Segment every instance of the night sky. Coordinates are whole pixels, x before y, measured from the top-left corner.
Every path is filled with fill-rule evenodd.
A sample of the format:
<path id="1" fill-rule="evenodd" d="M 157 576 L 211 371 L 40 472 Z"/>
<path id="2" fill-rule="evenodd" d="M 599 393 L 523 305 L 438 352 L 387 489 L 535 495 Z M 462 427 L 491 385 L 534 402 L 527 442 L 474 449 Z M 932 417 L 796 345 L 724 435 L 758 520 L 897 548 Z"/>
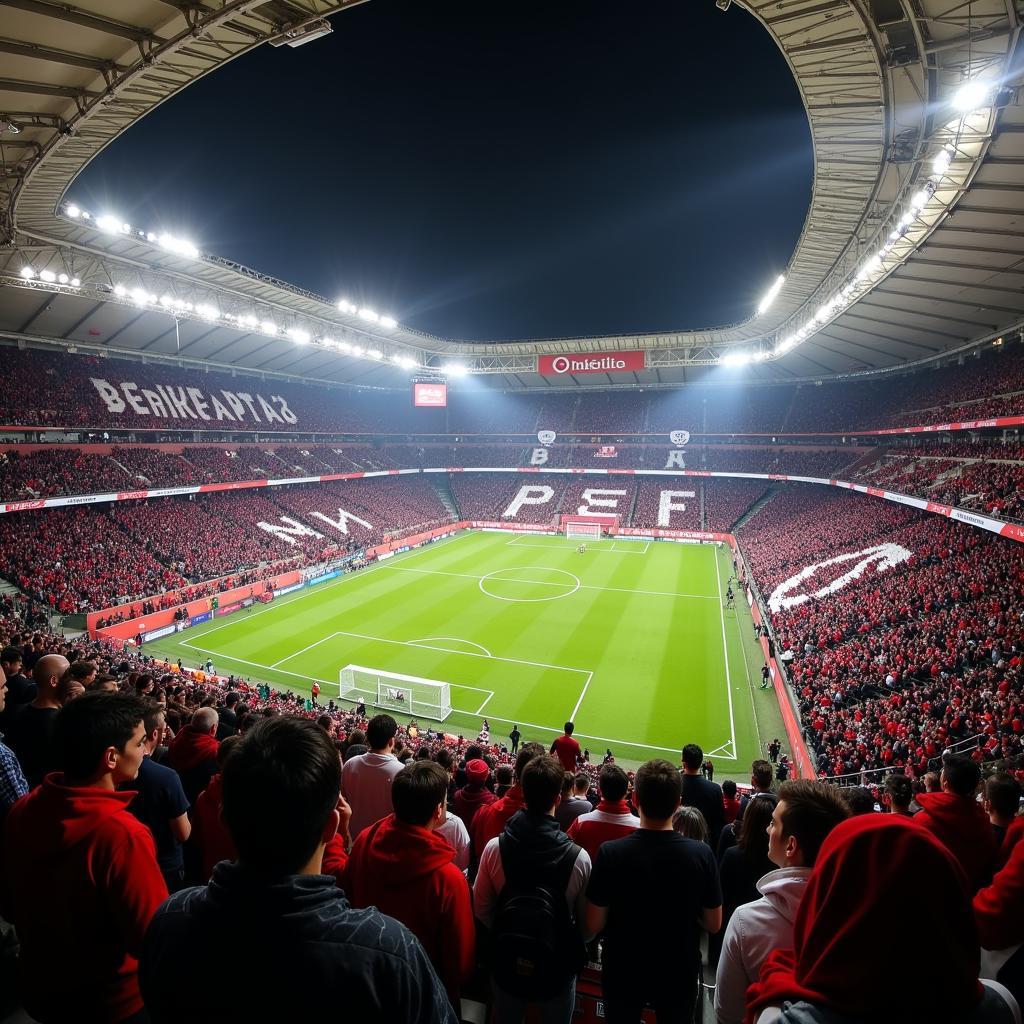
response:
<path id="1" fill-rule="evenodd" d="M 326 296 L 372 306 L 419 330 L 464 339 L 536 338 L 707 327 L 743 320 L 790 258 L 807 210 L 812 177 L 810 136 L 794 80 L 769 35 L 736 6 L 724 14 L 709 0 L 638 0 L 628 5 L 597 0 L 556 0 L 511 4 L 375 0 L 333 17 L 334 33 L 298 49 L 263 47 L 201 80 L 142 120 L 98 157 L 67 194 L 94 213 L 113 212 L 144 229 L 163 228 L 190 237 L 204 251 L 236 260 Z"/>

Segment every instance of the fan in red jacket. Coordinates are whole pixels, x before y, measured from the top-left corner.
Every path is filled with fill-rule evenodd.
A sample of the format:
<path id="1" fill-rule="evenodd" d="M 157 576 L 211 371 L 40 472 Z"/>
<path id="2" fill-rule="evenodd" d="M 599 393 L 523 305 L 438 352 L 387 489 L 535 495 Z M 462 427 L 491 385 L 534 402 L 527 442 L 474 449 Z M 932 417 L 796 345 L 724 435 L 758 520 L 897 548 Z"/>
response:
<path id="1" fill-rule="evenodd" d="M 499 798 L 485 786 L 490 776 L 490 768 L 484 760 L 477 758 L 467 762 L 465 768 L 467 784 L 455 792 L 452 802 L 452 810 L 466 825 L 467 830 L 471 830 L 474 818 L 480 809 L 493 803 Z"/>
<path id="2" fill-rule="evenodd" d="M 116 787 L 135 778 L 143 758 L 145 701 L 126 693 L 94 693 L 77 698 L 60 710 L 53 738 L 66 772 L 49 774 L 42 784 L 14 805 L 7 818 L 0 885 L 2 913 L 15 925 L 21 945 L 19 963 L 25 1008 L 32 1017 L 44 1022 L 69 1020 L 119 1022 L 142 1011 L 136 960 L 149 921 L 168 894 L 149 829 L 127 810 L 137 792 L 116 792 Z"/>
<path id="3" fill-rule="evenodd" d="M 438 763 L 423 760 L 409 764 L 395 776 L 391 786 L 394 813 L 365 829 L 356 839 L 341 884 L 354 908 L 374 907 L 405 924 L 419 939 L 444 985 L 454 1008 L 459 1006 L 459 988 L 470 976 L 474 967 L 475 927 L 467 879 L 454 863 L 455 850 L 434 830 L 445 821 L 448 774 Z"/>
<path id="4" fill-rule="evenodd" d="M 214 708 L 205 707 L 199 709 L 193 717 L 191 723 L 179 732 L 171 743 L 165 763 L 179 773 L 187 797 L 191 805 L 195 805 L 199 796 L 219 769 L 218 760 L 219 743 L 216 738 L 219 716 Z"/>
<path id="5" fill-rule="evenodd" d="M 963 869 L 973 893 L 990 879 L 996 852 L 996 844 L 990 821 L 975 797 L 975 792 L 980 781 L 980 768 L 970 758 L 955 754 L 945 754 L 943 758 L 943 767 L 941 775 L 942 792 L 920 794 L 917 799 L 923 809 L 912 819 L 914 823 L 925 828 L 941 841 Z"/>

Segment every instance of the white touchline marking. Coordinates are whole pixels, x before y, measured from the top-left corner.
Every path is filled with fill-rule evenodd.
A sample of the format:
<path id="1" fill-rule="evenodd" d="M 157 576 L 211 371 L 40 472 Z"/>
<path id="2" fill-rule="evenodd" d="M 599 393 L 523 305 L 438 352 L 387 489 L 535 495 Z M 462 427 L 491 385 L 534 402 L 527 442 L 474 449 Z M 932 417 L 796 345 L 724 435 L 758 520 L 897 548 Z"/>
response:
<path id="1" fill-rule="evenodd" d="M 223 660 L 246 665 L 306 680 L 314 680 L 329 685 L 338 681 L 324 679 L 280 669 L 271 670 L 269 666 L 204 648 L 183 641 L 179 644 L 204 653 L 216 655 Z M 679 748 L 675 747 L 670 748 L 651 744 L 646 744 L 614 738 L 577 733 L 578 738 L 598 741 L 619 746 L 623 746 L 674 753 L 678 753 Z M 490 715 L 488 719 L 498 722 L 517 724 L 549 733 L 560 734 L 561 728 L 546 726 L 526 721 L 520 718 L 512 719 Z M 494 692 L 470 687 L 465 687 L 460 684 L 449 684 L 458 688 L 475 689 L 481 692 Z M 720 760 L 736 761 L 736 757 L 724 757 L 720 756 Z M 455 709 L 455 714 L 467 715 L 471 713 Z M 580 672 L 584 670 L 564 669 L 567 671 Z M 544 667 L 563 668 L 560 666 L 540 666 Z M 512 661 L 515 659 L 495 659 Z M 527 664 L 535 664 L 530 662 L 523 662 Z"/>
<path id="2" fill-rule="evenodd" d="M 593 677 L 593 672 L 590 672 L 585 682 L 579 697 L 573 709 L 568 718 L 568 721 L 575 721 L 576 716 L 583 701 Z"/>
<path id="3" fill-rule="evenodd" d="M 583 585 L 578 589 L 606 592 L 612 592 L 684 599 L 716 600 L 715 595 L 703 595 L 635 589 Z M 440 575 L 474 580 L 478 581 L 485 578 L 474 574 L 461 573 L 437 570 L 425 570 L 396 565 L 384 566 L 399 571 L 430 575 Z M 564 587 L 565 584 L 523 580 L 507 580 L 512 582 L 532 583 L 539 586 L 549 586 Z M 517 567 L 509 567 L 510 570 Z"/>
<path id="4" fill-rule="evenodd" d="M 672 753 L 679 755 L 681 747 L 667 747 L 651 744 L 640 743 L 613 738 L 575 732 L 573 736 L 579 739 L 596 740 L 604 743 Z M 518 719 L 503 718 L 491 715 L 487 717 L 489 721 L 515 724 L 529 728 L 556 734 L 561 734 L 563 730 L 559 727 L 550 727 Z M 738 760 L 734 757 L 722 756 L 719 760 L 733 761 Z"/>
<path id="5" fill-rule="evenodd" d="M 724 610 L 722 602 L 722 596 L 720 566 L 720 562 L 716 552 L 715 558 L 716 580 L 717 586 L 722 638 L 729 712 L 732 749 L 736 752 L 736 743 L 731 678 L 725 627 Z"/>
<path id="6" fill-rule="evenodd" d="M 494 695 L 492 690 L 477 709 L 475 713 L 476 716 L 480 716 L 487 705 Z"/>
<path id="7" fill-rule="evenodd" d="M 571 543 L 553 544 L 520 543 L 526 536 L 518 536 L 512 540 L 506 542 L 506 546 L 513 546 L 523 548 L 531 548 L 543 550 L 566 551 L 575 551 L 578 546 Z M 620 555 L 641 555 L 646 554 L 650 542 L 638 542 L 644 544 L 643 550 L 634 550 L 630 551 L 616 548 L 617 541 L 613 541 L 610 548 L 595 547 L 588 545 L 587 554 L 598 553 L 612 553 Z"/>
<path id="8" fill-rule="evenodd" d="M 332 633 L 317 640 L 307 646 L 296 652 L 278 660 L 269 666 L 272 669 L 319 645 L 330 639 L 337 634 Z"/>

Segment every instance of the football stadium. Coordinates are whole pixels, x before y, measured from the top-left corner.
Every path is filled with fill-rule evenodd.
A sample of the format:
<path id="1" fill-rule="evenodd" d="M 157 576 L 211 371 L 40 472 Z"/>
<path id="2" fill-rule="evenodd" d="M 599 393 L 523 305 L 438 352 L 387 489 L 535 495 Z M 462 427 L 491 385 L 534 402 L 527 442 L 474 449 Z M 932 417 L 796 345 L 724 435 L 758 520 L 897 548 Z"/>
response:
<path id="1" fill-rule="evenodd" d="M 362 1021 L 577 1024 L 844 1024 L 924 1021 L 1021 1024 L 1024 993 L 1024 78 L 1020 4 L 987 0 L 710 0 L 534 5 L 501 12 L 454 0 L 427 8 L 402 0 L 0 0 L 0 1024 L 291 1020 L 338 1012 Z"/>

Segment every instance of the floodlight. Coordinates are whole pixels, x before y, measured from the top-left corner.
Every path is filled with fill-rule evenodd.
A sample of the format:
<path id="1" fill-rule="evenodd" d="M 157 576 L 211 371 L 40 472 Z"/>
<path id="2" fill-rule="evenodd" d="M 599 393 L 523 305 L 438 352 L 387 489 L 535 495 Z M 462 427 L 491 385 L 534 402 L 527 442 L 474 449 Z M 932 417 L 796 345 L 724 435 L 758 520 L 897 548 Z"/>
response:
<path id="1" fill-rule="evenodd" d="M 441 368 L 449 377 L 462 377 L 468 375 L 470 371 L 464 364 L 458 363 L 450 363 Z"/>
<path id="2" fill-rule="evenodd" d="M 278 332 L 278 328 L 276 324 L 269 320 L 261 321 L 260 327 L 263 333 L 270 335 L 276 335 Z"/>
<path id="3" fill-rule="evenodd" d="M 31 280 L 35 278 L 36 274 L 34 270 L 31 266 L 23 266 L 20 272 L 20 276 L 26 280 Z"/>
<path id="4" fill-rule="evenodd" d="M 394 329 L 397 325 L 397 321 L 393 318 L 389 316 L 384 316 L 382 315 L 379 322 L 381 326 L 387 329 Z"/>
<path id="5" fill-rule="evenodd" d="M 381 359 L 383 357 L 383 353 L 379 350 L 375 349 L 368 349 L 365 353 L 367 357 L 377 360 Z"/>
<path id="6" fill-rule="evenodd" d="M 935 157 L 932 164 L 933 172 L 938 175 L 944 175 L 948 170 L 952 161 L 952 155 L 948 148 L 943 148 Z"/>
<path id="7" fill-rule="evenodd" d="M 988 101 L 994 89 L 994 83 L 980 79 L 972 79 L 961 85 L 954 95 L 952 101 L 954 108 L 963 113 L 970 113 L 984 106 L 988 105 Z"/>
<path id="8" fill-rule="evenodd" d="M 109 214 L 105 214 L 96 218 L 96 224 L 100 229 L 109 233 L 121 233 L 122 229 L 122 223 L 119 219 Z"/>
<path id="9" fill-rule="evenodd" d="M 114 286 L 114 291 L 115 295 L 119 297 L 123 297 L 127 294 L 127 290 L 124 285 L 118 284 Z"/>
<path id="10" fill-rule="evenodd" d="M 308 332 L 300 328 L 294 327 L 288 329 L 286 333 L 296 344 L 307 344 L 310 340 L 310 336 Z"/>
<path id="11" fill-rule="evenodd" d="M 761 300 L 757 308 L 757 315 L 763 315 L 772 304 L 785 281 L 785 275 L 779 275 L 776 280 L 764 295 Z"/>
<path id="12" fill-rule="evenodd" d="M 67 216 L 73 219 L 77 219 L 81 215 L 81 211 L 79 207 L 72 203 L 67 206 L 65 211 Z"/>
<path id="13" fill-rule="evenodd" d="M 361 318 L 371 322 L 378 322 L 380 318 L 378 314 L 373 310 L 367 307 L 359 309 L 358 314 Z"/>
<path id="14" fill-rule="evenodd" d="M 65 273 L 60 273 L 57 278 L 59 284 L 65 285 L 69 283 L 69 276 Z"/>
<path id="15" fill-rule="evenodd" d="M 41 280 L 48 283 L 52 283 L 56 281 L 56 274 L 48 269 L 45 269 L 40 272 L 39 276 Z"/>

